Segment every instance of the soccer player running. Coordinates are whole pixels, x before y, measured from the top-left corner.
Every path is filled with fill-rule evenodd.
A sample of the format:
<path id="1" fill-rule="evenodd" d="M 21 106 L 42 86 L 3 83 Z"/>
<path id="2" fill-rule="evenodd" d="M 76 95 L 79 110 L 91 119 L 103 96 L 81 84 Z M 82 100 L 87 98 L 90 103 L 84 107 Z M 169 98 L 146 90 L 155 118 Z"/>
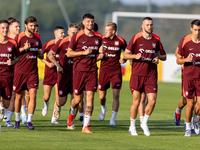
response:
<path id="1" fill-rule="evenodd" d="M 124 59 L 131 60 L 132 60 L 132 72 L 130 82 L 130 89 L 133 95 L 133 101 L 132 105 L 130 109 L 130 122 L 131 124 L 129 128 L 129 133 L 132 135 L 138 135 L 136 131 L 136 127 L 135 125 L 138 109 L 140 103 L 141 97 L 141 93 L 143 92 L 147 93 L 148 102 L 145 108 L 145 115 L 143 120 L 141 126 L 146 136 L 150 136 L 150 132 L 147 125 L 148 120 L 155 106 L 157 94 L 157 65 L 159 61 L 160 51 L 160 44 L 159 40 L 152 36 L 153 28 L 153 19 L 149 17 L 145 17 L 142 24 L 143 32 L 141 32 L 133 36 L 130 41 L 124 53 Z"/>
<path id="2" fill-rule="evenodd" d="M 50 61 L 48 57 L 46 59 L 41 60 L 45 63 L 45 66 L 44 79 L 42 84 L 44 85 L 44 97 L 43 95 L 44 106 L 42 110 L 42 115 L 45 116 L 46 116 L 48 111 L 49 101 L 51 94 L 52 89 L 55 84 L 55 87 L 56 99 L 58 99 L 57 84 L 57 71 L 55 65 Z M 64 28 L 59 26 L 58 26 L 54 28 L 54 33 L 55 39 L 51 40 L 47 42 L 43 45 L 43 49 L 44 53 L 48 53 L 47 54 L 47 57 L 48 55 L 49 52 L 52 48 L 59 40 L 64 38 L 65 34 Z M 58 124 L 58 123 L 54 117 L 52 117 L 51 122 L 52 123 Z M 59 62 L 59 56 L 57 53 L 55 56 L 56 62 Z M 54 106 L 56 103 L 55 101 L 55 103 Z"/>
<path id="3" fill-rule="evenodd" d="M 26 30 L 17 35 L 15 39 L 17 41 L 20 53 L 21 59 L 16 65 L 15 68 L 14 81 L 13 86 L 13 90 L 16 94 L 15 105 L 15 124 L 14 128 L 16 129 L 20 129 L 20 115 L 21 101 L 24 94 L 24 90 L 29 90 L 30 98 L 30 100 L 28 106 L 28 120 L 26 126 L 30 130 L 34 130 L 34 128 L 32 124 L 32 117 L 33 117 L 36 105 L 36 98 L 37 90 L 39 83 L 38 75 L 37 58 L 43 59 L 43 55 L 42 46 L 40 39 L 34 35 L 35 27 L 37 20 L 34 16 L 30 16 L 26 18 L 25 22 L 25 26 Z"/>
<path id="4" fill-rule="evenodd" d="M 72 38 L 68 48 L 67 55 L 69 57 L 74 57 L 73 62 L 74 62 L 73 67 L 73 86 L 74 98 L 71 103 L 71 111 L 68 118 L 68 126 L 72 126 L 73 120 L 75 116 L 75 108 L 77 108 L 79 103 L 82 99 L 83 90 L 85 90 L 87 99 L 86 104 L 84 120 L 82 132 L 85 133 L 93 133 L 93 132 L 89 130 L 88 125 L 90 121 L 93 110 L 94 93 L 97 89 L 97 65 L 96 65 L 98 50 L 101 44 L 101 38 L 93 33 L 92 31 L 94 24 L 94 16 L 91 14 L 85 14 L 83 17 L 83 21 L 82 21 L 85 28 L 84 31 L 81 31 L 76 34 L 74 34 Z M 103 53 L 103 49 L 101 49 L 101 53 Z"/>
<path id="5" fill-rule="evenodd" d="M 3 119 L 4 115 L 4 109 L 7 109 L 9 106 L 12 94 L 13 78 L 14 74 L 14 70 L 13 65 L 17 63 L 20 59 L 19 52 L 16 41 L 10 38 L 8 38 L 9 22 L 6 20 L 0 20 L 0 96 L 2 97 L 2 101 L 0 104 L 0 119 Z"/>
<path id="6" fill-rule="evenodd" d="M 54 111 L 53 116 L 55 119 L 59 119 L 60 116 L 61 106 L 64 106 L 67 100 L 67 96 L 70 92 L 71 96 L 72 99 L 73 97 L 72 78 L 73 60 L 73 59 L 66 56 L 66 52 L 68 51 L 68 47 L 72 37 L 72 35 L 78 32 L 78 24 L 75 24 L 73 23 L 68 26 L 68 32 L 69 36 L 65 37 L 64 39 L 60 40 L 53 46 L 48 55 L 48 56 L 50 60 L 57 68 L 58 75 L 57 79 L 58 93 L 58 99 L 56 99 L 56 104 L 54 107 Z M 55 54 L 59 54 L 59 63 L 58 63 L 53 55 L 57 55 Z M 70 129 L 74 129 L 73 125 L 71 128 L 67 128 Z"/>
<path id="7" fill-rule="evenodd" d="M 192 34 L 187 35 L 182 38 L 178 46 L 177 63 L 177 64 L 181 65 L 183 64 L 184 65 L 183 74 L 183 81 L 182 79 L 183 85 L 183 95 L 186 99 L 187 101 L 187 105 L 185 111 L 186 124 L 186 128 L 185 137 L 190 137 L 191 135 L 191 122 L 193 110 L 194 110 L 193 121 L 194 130 L 197 135 L 199 134 L 199 128 L 198 121 L 200 114 L 200 96 L 199 98 L 200 92 L 200 87 L 199 89 L 200 83 L 200 69 L 199 71 L 200 63 L 200 51 L 199 53 L 200 45 L 200 20 L 193 20 L 191 23 L 191 27 L 190 27 Z M 195 96 L 197 96 L 197 100 L 196 105 L 194 108 L 195 102 Z"/>
<path id="8" fill-rule="evenodd" d="M 102 44 L 105 50 L 103 59 L 101 59 L 100 73 L 99 76 L 99 100 L 101 107 L 101 112 L 99 116 L 101 122 L 102 121 L 103 121 L 105 117 L 106 109 L 107 111 L 106 100 L 106 96 L 107 90 L 110 86 L 110 82 L 111 82 L 113 91 L 113 97 L 112 112 L 112 116 L 110 120 L 110 124 L 111 126 L 115 126 L 115 118 L 116 118 L 119 107 L 119 95 L 122 84 L 122 77 L 121 66 L 124 62 L 123 58 L 120 59 L 121 51 L 125 49 L 127 45 L 125 40 L 115 34 L 117 29 L 117 25 L 112 22 L 108 22 L 110 23 L 106 23 L 105 32 L 105 36 L 103 36 L 102 40 Z"/>
<path id="9" fill-rule="evenodd" d="M 15 39 L 16 35 L 20 33 L 20 25 L 19 21 L 14 18 L 9 22 L 9 26 L 8 37 L 14 39 Z M 10 104 L 7 110 L 7 114 L 6 117 L 7 117 L 5 125 L 7 127 L 13 127 L 11 123 L 12 122 L 10 122 L 14 112 L 15 95 L 17 95 L 13 92 L 12 91 L 12 95 L 11 99 Z M 5 113 L 6 115 L 6 112 Z M 5 119 L 5 116 L 4 117 Z"/>

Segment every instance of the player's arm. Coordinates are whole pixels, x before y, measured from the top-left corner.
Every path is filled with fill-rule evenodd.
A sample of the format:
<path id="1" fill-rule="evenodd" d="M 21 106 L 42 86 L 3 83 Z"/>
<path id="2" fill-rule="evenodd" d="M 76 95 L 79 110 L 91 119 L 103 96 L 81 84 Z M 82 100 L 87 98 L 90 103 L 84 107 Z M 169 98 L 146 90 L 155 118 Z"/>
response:
<path id="1" fill-rule="evenodd" d="M 124 59 L 129 60 L 135 59 L 139 60 L 141 57 L 141 53 L 135 54 L 131 54 L 131 51 L 127 49 L 126 48 L 123 56 Z"/>
<path id="2" fill-rule="evenodd" d="M 42 60 L 43 58 L 44 60 L 44 54 L 42 49 L 39 49 L 38 52 L 37 57 Z"/>
<path id="3" fill-rule="evenodd" d="M 90 48 L 86 49 L 88 50 L 82 51 L 77 52 L 72 50 L 74 49 L 68 48 L 67 53 L 66 52 L 67 57 L 80 57 L 78 56 L 88 55 L 92 53 L 92 49 Z"/>
<path id="4" fill-rule="evenodd" d="M 179 49 L 178 46 L 175 52 L 175 56 L 177 57 L 178 51 Z"/>
<path id="5" fill-rule="evenodd" d="M 159 62 L 160 51 L 156 51 L 156 56 L 153 58 L 152 63 L 155 63 L 157 65 Z"/>
<path id="6" fill-rule="evenodd" d="M 48 56 L 49 60 L 57 67 L 57 72 L 62 73 L 63 73 L 63 69 L 60 65 L 56 60 L 54 56 L 56 53 L 52 50 L 50 50 L 47 56 Z"/>
<path id="7" fill-rule="evenodd" d="M 11 60 L 8 56 L 7 65 L 10 66 L 17 64 L 16 63 L 20 61 L 20 56 L 17 57 L 13 60 Z"/>
<path id="8" fill-rule="evenodd" d="M 49 68 L 53 68 L 55 65 L 54 64 L 49 62 L 45 59 L 41 59 L 42 62 L 46 64 Z"/>
<path id="9" fill-rule="evenodd" d="M 176 55 L 177 59 L 177 61 L 176 59 L 177 64 L 181 65 L 187 62 L 192 62 L 193 60 L 192 54 L 191 53 L 186 57 L 188 58 L 185 58 L 177 53 L 177 57 Z"/>

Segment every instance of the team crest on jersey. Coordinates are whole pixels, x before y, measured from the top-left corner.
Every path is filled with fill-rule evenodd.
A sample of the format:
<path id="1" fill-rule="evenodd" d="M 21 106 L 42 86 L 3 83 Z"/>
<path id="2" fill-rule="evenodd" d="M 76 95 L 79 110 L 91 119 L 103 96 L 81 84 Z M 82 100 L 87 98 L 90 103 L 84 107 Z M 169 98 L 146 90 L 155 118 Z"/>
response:
<path id="1" fill-rule="evenodd" d="M 12 47 L 7 47 L 7 51 L 10 52 L 12 51 Z"/>
<path id="2" fill-rule="evenodd" d="M 36 45 L 37 46 L 39 46 L 39 42 L 37 40 Z"/>
<path id="3" fill-rule="evenodd" d="M 115 43 L 115 46 L 119 46 L 119 41 L 115 41 L 114 45 Z"/>
<path id="4" fill-rule="evenodd" d="M 61 90 L 59 90 L 59 95 L 62 95 L 63 93 L 63 91 Z"/>
<path id="5" fill-rule="evenodd" d="M 95 40 L 95 44 L 98 45 L 99 43 L 99 41 L 97 40 Z"/>
<path id="6" fill-rule="evenodd" d="M 156 43 L 152 43 L 152 47 L 155 48 L 156 48 Z"/>

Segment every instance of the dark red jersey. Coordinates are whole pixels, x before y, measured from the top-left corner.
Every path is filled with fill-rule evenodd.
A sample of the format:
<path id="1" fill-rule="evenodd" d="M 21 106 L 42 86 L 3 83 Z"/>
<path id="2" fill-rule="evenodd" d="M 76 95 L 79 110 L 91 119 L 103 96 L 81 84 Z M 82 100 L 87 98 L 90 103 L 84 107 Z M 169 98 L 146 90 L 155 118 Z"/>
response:
<path id="1" fill-rule="evenodd" d="M 66 56 L 67 51 L 68 49 L 69 41 L 69 37 L 70 36 L 64 38 L 64 39 L 57 41 L 57 42 L 53 48 L 51 49 L 57 54 L 59 54 L 59 62 L 62 67 L 64 71 L 64 73 L 66 73 L 71 76 L 72 76 L 73 63 L 73 59 Z"/>
<path id="2" fill-rule="evenodd" d="M 43 45 L 43 49 L 42 47 L 44 53 L 48 53 L 47 54 L 46 60 L 51 63 L 51 62 L 48 57 L 48 54 L 51 49 L 52 49 L 55 44 L 55 39 L 51 40 L 47 42 Z M 46 74 L 50 75 L 56 73 L 57 73 L 56 67 L 51 68 L 46 65 L 45 66 L 45 74 L 48 75 Z M 59 63 L 59 55 L 57 54 L 54 56 L 57 62 Z"/>
<path id="3" fill-rule="evenodd" d="M 160 44 L 160 54 L 162 55 L 166 55 L 166 53 L 163 47 L 159 36 L 153 33 L 152 32 L 152 36 L 159 40 Z"/>
<path id="4" fill-rule="evenodd" d="M 36 36 L 30 38 L 25 35 L 25 32 L 22 32 L 16 36 L 15 39 L 17 43 L 19 48 L 24 47 L 24 46 L 27 40 L 31 45 L 31 47 L 29 49 L 25 50 L 20 53 L 20 58 L 21 58 L 19 62 L 15 65 L 15 69 L 16 73 L 28 74 L 37 73 L 38 73 L 37 60 L 37 58 L 38 50 L 42 48 L 42 45 L 40 39 Z"/>
<path id="5" fill-rule="evenodd" d="M 93 36 L 86 36 L 88 35 L 84 34 L 84 31 L 80 31 L 72 36 L 71 42 L 70 43 L 68 47 L 77 52 L 82 51 L 88 50 L 86 49 L 90 48 L 92 49 L 92 53 L 88 55 L 84 56 L 75 57 L 73 60 L 74 63 L 73 68 L 76 71 L 95 71 L 97 70 L 97 66 L 96 63 L 97 59 L 96 57 L 98 53 L 98 50 L 101 44 L 101 37 L 97 35 L 94 34 Z"/>
<path id="6" fill-rule="evenodd" d="M 7 63 L 8 57 L 12 60 L 14 60 L 14 58 L 19 56 L 20 55 L 16 41 L 10 38 L 8 38 L 8 42 L 4 44 L 0 43 L 0 76 L 10 77 L 14 75 L 14 70 L 13 66 L 8 66 Z"/>
<path id="7" fill-rule="evenodd" d="M 142 32 L 140 32 L 132 37 L 126 49 L 130 51 L 131 51 L 132 54 L 136 54 L 141 53 L 141 57 L 139 60 L 133 59 L 132 62 L 132 75 L 143 76 L 147 76 L 156 75 L 157 73 L 157 65 L 153 63 L 152 62 L 153 58 L 154 58 L 157 51 L 160 51 L 160 44 L 159 40 L 152 36 L 152 38 L 148 40 L 143 37 Z"/>
<path id="8" fill-rule="evenodd" d="M 181 39 L 181 40 L 178 46 L 179 50 L 178 49 L 178 54 L 184 57 L 185 58 L 187 58 L 189 54 L 191 54 L 193 58 L 193 60 L 192 62 L 188 62 L 184 63 L 184 69 L 183 73 L 184 79 L 195 80 L 200 80 L 200 48 L 200 43 L 194 43 L 191 38 L 192 34 L 190 34 L 185 36 Z"/>
<path id="9" fill-rule="evenodd" d="M 126 41 L 122 38 L 118 36 L 115 35 L 113 38 L 114 39 L 107 38 L 104 36 L 103 35 L 102 42 L 102 46 L 103 44 L 105 48 L 104 57 L 101 61 L 101 65 L 100 67 L 102 70 L 110 72 L 118 70 L 120 71 L 121 70 L 121 66 L 119 62 L 120 57 L 122 49 L 123 50 L 125 50 L 126 46 L 127 46 Z"/>

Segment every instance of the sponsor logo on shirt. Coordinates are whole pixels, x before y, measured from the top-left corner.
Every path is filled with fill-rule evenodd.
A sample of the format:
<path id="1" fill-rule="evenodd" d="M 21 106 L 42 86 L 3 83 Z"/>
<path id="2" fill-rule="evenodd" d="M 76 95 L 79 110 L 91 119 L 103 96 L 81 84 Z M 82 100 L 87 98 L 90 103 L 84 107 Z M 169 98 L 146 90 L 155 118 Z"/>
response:
<path id="1" fill-rule="evenodd" d="M 12 57 L 12 54 L 10 54 L 0 53 L 0 57 L 8 57 L 6 58 L 11 57 Z"/>
<path id="2" fill-rule="evenodd" d="M 7 51 L 10 52 L 12 51 L 12 47 L 7 47 Z"/>
<path id="3" fill-rule="evenodd" d="M 116 51 L 120 49 L 119 47 L 107 47 L 108 50 L 115 50 Z"/>
<path id="4" fill-rule="evenodd" d="M 107 57 L 116 57 L 116 54 L 107 54 Z"/>
<path id="5" fill-rule="evenodd" d="M 152 59 L 150 58 L 146 58 L 142 57 L 141 60 L 142 61 L 152 61 Z"/>
<path id="6" fill-rule="evenodd" d="M 144 52 L 147 53 L 155 53 L 155 50 L 145 50 L 141 48 L 138 50 L 142 53 Z"/>
<path id="7" fill-rule="evenodd" d="M 195 56 L 196 57 L 200 57 L 200 53 L 193 54 L 195 53 L 190 53 L 191 57 Z"/>
<path id="8" fill-rule="evenodd" d="M 30 51 L 38 51 L 38 48 L 29 48 Z"/>
<path id="9" fill-rule="evenodd" d="M 0 62 L 1 65 L 6 65 L 8 63 L 6 62 Z"/>
<path id="10" fill-rule="evenodd" d="M 27 55 L 26 58 L 29 59 L 36 59 L 37 57 L 38 56 L 33 56 Z"/>
<path id="11" fill-rule="evenodd" d="M 84 50 L 88 50 L 86 49 L 91 48 L 93 50 L 98 50 L 98 46 L 94 46 L 86 47 L 88 46 L 83 46 L 82 49 Z"/>
<path id="12" fill-rule="evenodd" d="M 115 43 L 115 46 L 119 46 L 119 41 L 115 41 L 114 45 Z"/>
<path id="13" fill-rule="evenodd" d="M 152 48 L 156 48 L 156 43 L 152 43 Z"/>

